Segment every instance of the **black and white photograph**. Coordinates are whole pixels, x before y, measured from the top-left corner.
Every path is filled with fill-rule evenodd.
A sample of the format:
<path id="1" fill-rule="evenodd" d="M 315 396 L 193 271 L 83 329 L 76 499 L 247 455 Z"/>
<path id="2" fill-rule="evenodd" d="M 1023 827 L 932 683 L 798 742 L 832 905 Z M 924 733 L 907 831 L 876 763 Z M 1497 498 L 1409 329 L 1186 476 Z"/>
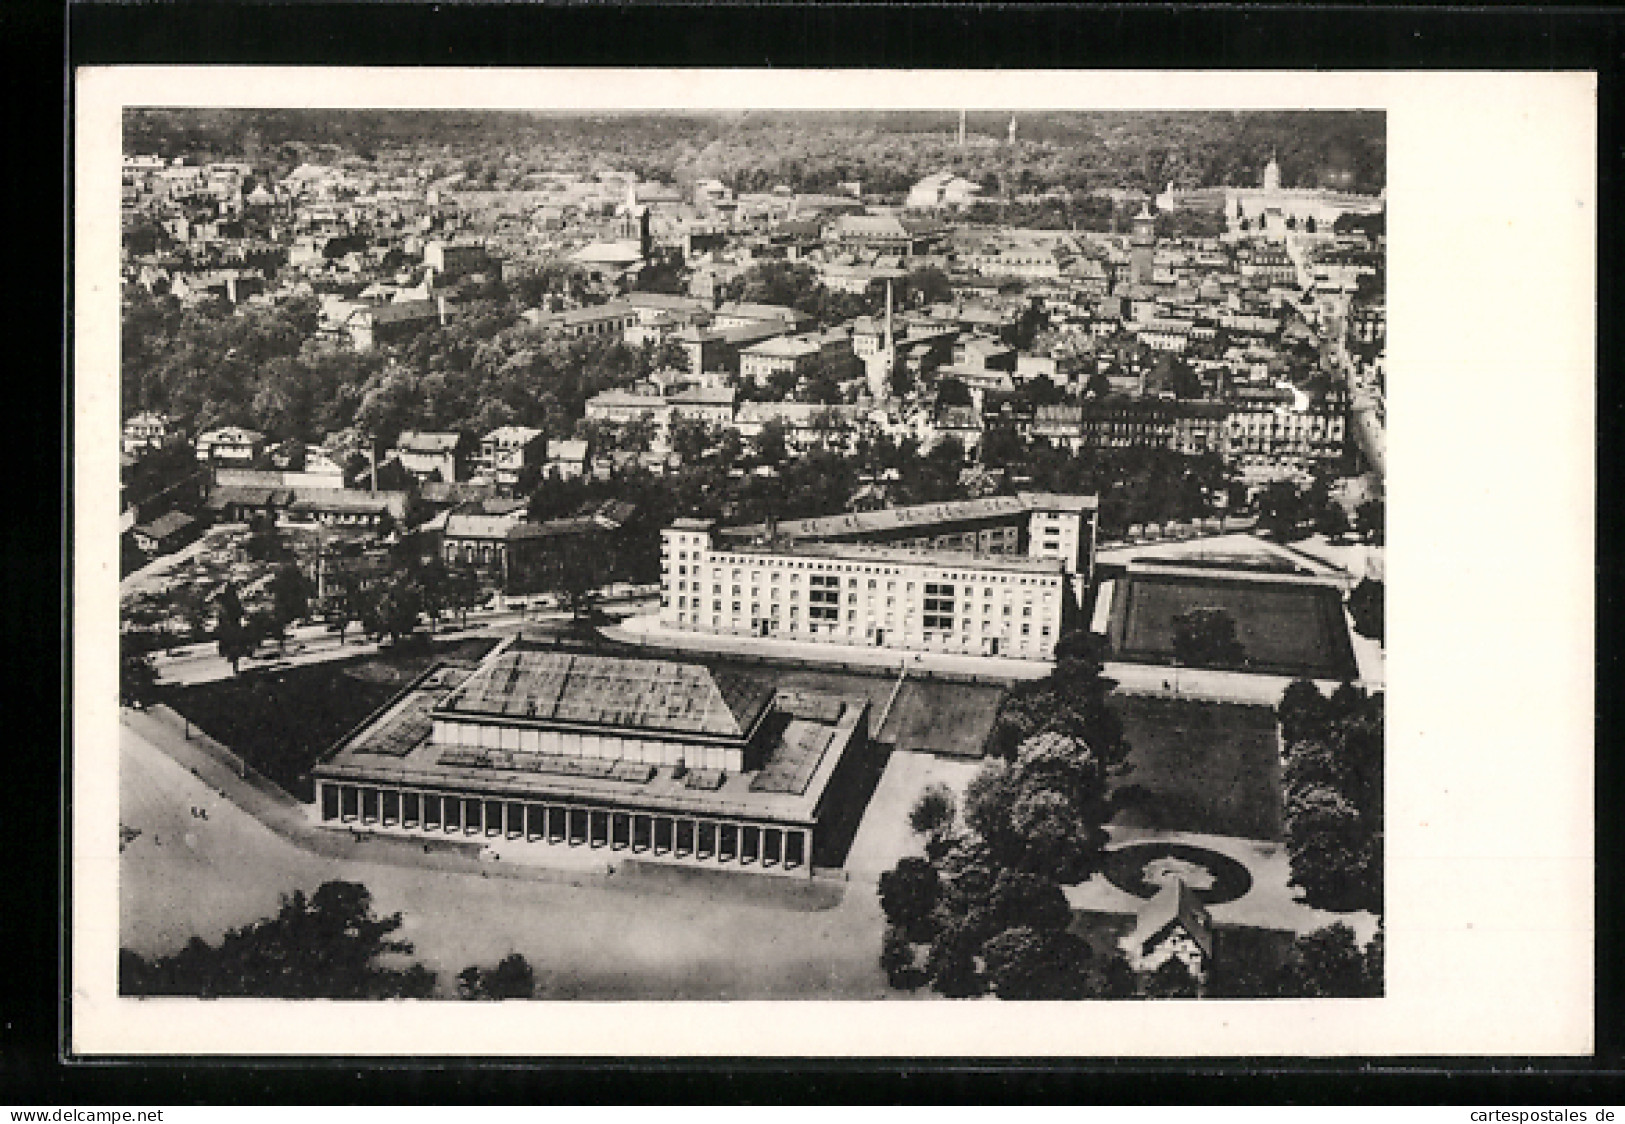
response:
<path id="1" fill-rule="evenodd" d="M 1386 962 L 1388 345 L 1389 108 L 1052 107 L 977 92 L 958 104 L 826 108 L 582 105 L 396 107 L 125 102 L 118 106 L 116 368 L 102 388 L 117 416 L 117 557 L 116 857 L 109 866 L 117 1002 L 158 1010 L 175 1000 L 415 1000 L 413 1019 L 535 1007 L 559 1032 L 596 1005 L 785 1003 L 775 1021 L 806 1003 L 933 1004 L 904 1018 L 1024 1001 L 1157 1013 L 1245 999 L 1294 1013 L 1392 993 Z"/>

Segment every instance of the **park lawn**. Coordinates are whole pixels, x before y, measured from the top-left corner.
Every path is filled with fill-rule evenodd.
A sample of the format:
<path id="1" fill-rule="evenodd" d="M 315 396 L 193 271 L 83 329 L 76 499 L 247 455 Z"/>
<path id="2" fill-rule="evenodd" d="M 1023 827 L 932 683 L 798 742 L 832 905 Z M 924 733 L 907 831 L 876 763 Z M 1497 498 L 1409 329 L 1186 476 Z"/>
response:
<path id="1" fill-rule="evenodd" d="M 1002 686 L 910 678 L 905 684 L 882 733 L 883 738 L 893 742 L 897 749 L 976 758 L 981 757 L 1005 690 Z"/>
<path id="2" fill-rule="evenodd" d="M 488 653 L 497 641 L 491 637 L 442 642 L 416 651 L 385 651 L 351 660 L 325 662 L 273 671 L 248 671 L 215 682 L 160 688 L 160 700 L 247 761 L 255 769 L 303 802 L 315 799 L 308 771 L 337 741 L 439 660 L 472 663 Z"/>
<path id="3" fill-rule="evenodd" d="M 980 757 L 1005 690 L 1004 686 L 953 682 L 910 676 L 905 682 L 882 728 L 870 734 L 902 751 L 939 753 L 955 756 Z M 782 689 L 814 691 L 863 696 L 871 702 L 871 722 L 879 720 L 896 685 L 897 676 L 888 670 L 878 674 L 794 668 L 720 658 L 704 660 L 708 666 Z"/>
<path id="4" fill-rule="evenodd" d="M 1143 696 L 1114 695 L 1111 704 L 1121 717 L 1131 749 L 1128 761 L 1133 769 L 1113 783 L 1114 822 L 1120 825 L 1275 840 L 1282 838 L 1278 737 L 1274 711 L 1267 707 Z"/>
<path id="5" fill-rule="evenodd" d="M 1125 579 L 1114 601 L 1110 633 L 1116 658 L 1132 662 L 1166 664 L 1174 662 L 1174 618 L 1197 607 L 1223 607 L 1233 619 L 1246 661 L 1228 668 L 1325 679 L 1353 678 L 1358 672 L 1338 591 L 1330 587 L 1173 576 L 1134 574 Z"/>

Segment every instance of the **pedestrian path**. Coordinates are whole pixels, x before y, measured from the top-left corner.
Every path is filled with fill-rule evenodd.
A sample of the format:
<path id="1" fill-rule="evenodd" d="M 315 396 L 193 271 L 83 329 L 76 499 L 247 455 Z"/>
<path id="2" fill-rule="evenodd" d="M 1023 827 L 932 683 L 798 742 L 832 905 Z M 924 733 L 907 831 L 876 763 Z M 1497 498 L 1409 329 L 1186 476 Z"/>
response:
<path id="1" fill-rule="evenodd" d="M 1340 922 L 1354 930 L 1358 942 L 1363 945 L 1374 935 L 1380 918 L 1368 912 L 1336 913 L 1309 906 L 1297 898 L 1297 890 L 1290 885 L 1290 859 L 1284 843 L 1207 834 L 1112 826 L 1107 827 L 1112 847 L 1145 842 L 1180 843 L 1208 849 L 1230 857 L 1245 866 L 1254 881 L 1246 893 L 1234 901 L 1208 907 L 1215 923 L 1287 931 L 1303 934 Z M 1102 873 L 1083 883 L 1066 889 L 1066 897 L 1074 910 L 1136 915 L 1146 901 L 1113 885 Z"/>
<path id="2" fill-rule="evenodd" d="M 605 846 L 538 846 L 507 839 L 470 839 L 451 836 L 363 831 L 321 825 L 312 818 L 312 808 L 253 770 L 228 748 L 189 724 L 169 707 L 159 706 L 145 710 L 121 709 L 121 723 L 138 738 L 181 765 L 211 791 L 301 850 L 331 859 L 373 861 L 399 866 L 415 866 L 439 871 L 547 881 L 600 882 L 633 885 L 627 875 L 636 873 L 636 886 L 646 889 L 666 884 L 681 885 L 660 869 Z M 843 895 L 826 889 L 818 891 L 772 891 L 762 898 L 763 902 L 817 900 L 826 908 Z M 757 887 L 761 881 L 791 881 L 729 874 Z"/>

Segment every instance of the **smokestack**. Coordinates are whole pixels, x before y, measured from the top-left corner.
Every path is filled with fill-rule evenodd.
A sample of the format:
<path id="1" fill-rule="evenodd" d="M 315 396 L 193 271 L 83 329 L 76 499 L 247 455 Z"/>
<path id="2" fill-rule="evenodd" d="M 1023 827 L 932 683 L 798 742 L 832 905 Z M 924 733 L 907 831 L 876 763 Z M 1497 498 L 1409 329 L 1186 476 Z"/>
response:
<path id="1" fill-rule="evenodd" d="M 378 490 L 376 437 L 369 439 L 368 455 L 370 464 L 370 487 L 371 493 L 376 494 Z"/>
<path id="2" fill-rule="evenodd" d="M 959 117 L 958 138 L 958 147 L 964 148 L 966 137 L 966 111 L 962 109 Z"/>
<path id="3" fill-rule="evenodd" d="M 885 342 L 884 347 L 889 356 L 894 352 L 893 319 L 893 294 L 892 281 L 888 278 L 886 286 Z"/>
<path id="4" fill-rule="evenodd" d="M 436 301 L 439 323 L 442 327 L 446 325 L 447 319 L 445 297 L 443 292 L 436 292 Z"/>

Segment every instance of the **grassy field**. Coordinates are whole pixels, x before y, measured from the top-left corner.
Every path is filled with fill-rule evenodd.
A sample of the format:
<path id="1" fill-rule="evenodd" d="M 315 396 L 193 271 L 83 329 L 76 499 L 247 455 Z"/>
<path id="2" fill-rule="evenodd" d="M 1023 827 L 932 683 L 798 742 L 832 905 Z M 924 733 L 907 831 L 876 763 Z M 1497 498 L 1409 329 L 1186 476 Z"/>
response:
<path id="1" fill-rule="evenodd" d="M 882 736 L 894 741 L 898 749 L 980 758 L 1005 688 L 999 686 L 910 679 L 905 685 L 890 716 Z"/>
<path id="2" fill-rule="evenodd" d="M 1113 604 L 1110 632 L 1115 658 L 1136 662 L 1167 663 L 1173 661 L 1173 618 L 1195 607 L 1224 607 L 1234 619 L 1246 662 L 1232 669 L 1329 679 L 1352 678 L 1357 670 L 1338 591 L 1327 587 L 1136 574 L 1126 579 Z"/>
<path id="3" fill-rule="evenodd" d="M 900 750 L 980 757 L 983 747 L 1005 689 L 998 685 L 966 684 L 919 678 L 908 678 L 882 729 L 870 733 Z M 705 664 L 776 687 L 862 696 L 871 701 L 871 723 L 879 718 L 896 684 L 895 673 L 872 675 L 850 672 L 798 669 L 723 659 L 708 659 Z"/>
<path id="4" fill-rule="evenodd" d="M 1269 708 L 1139 696 L 1116 696 L 1113 700 L 1130 743 L 1132 771 L 1115 785 L 1114 798 L 1119 809 L 1114 822 L 1126 825 L 1267 839 L 1281 839 L 1280 779 L 1275 715 Z"/>
<path id="5" fill-rule="evenodd" d="M 161 699 L 209 735 L 246 759 L 254 768 L 302 801 L 314 798 L 308 769 L 341 737 L 438 660 L 474 661 L 497 643 L 491 637 L 438 643 L 427 649 L 405 652 L 386 652 L 342 662 L 320 663 L 271 672 L 247 672 L 215 682 L 161 689 Z"/>

